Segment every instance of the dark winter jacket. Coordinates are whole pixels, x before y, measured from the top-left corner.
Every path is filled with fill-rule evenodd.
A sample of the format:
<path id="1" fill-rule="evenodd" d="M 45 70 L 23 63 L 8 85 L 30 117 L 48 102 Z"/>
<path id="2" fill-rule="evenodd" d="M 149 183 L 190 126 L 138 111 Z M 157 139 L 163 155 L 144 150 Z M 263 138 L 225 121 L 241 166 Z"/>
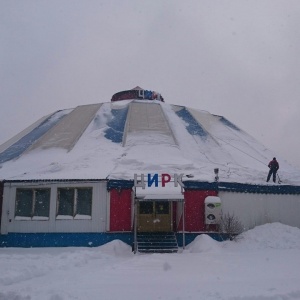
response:
<path id="1" fill-rule="evenodd" d="M 268 167 L 273 170 L 277 170 L 276 171 L 279 169 L 279 165 L 276 159 L 274 160 L 273 158 L 273 160 L 269 162 Z"/>

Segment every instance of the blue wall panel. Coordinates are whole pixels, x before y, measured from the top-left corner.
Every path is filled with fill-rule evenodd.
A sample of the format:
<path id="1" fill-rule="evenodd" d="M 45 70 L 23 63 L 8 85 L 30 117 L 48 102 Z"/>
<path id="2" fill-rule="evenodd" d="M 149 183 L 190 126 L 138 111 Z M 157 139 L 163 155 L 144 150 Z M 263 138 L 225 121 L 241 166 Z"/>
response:
<path id="1" fill-rule="evenodd" d="M 235 130 L 240 131 L 240 129 L 235 125 L 228 120 L 222 116 L 220 118 L 220 122 L 221 122 L 225 125 Z"/>
<path id="2" fill-rule="evenodd" d="M 188 132 L 192 135 L 197 135 L 201 137 L 202 139 L 206 139 L 208 135 L 207 131 L 200 125 L 186 108 L 183 108 L 175 113 L 187 123 L 186 128 Z"/>
<path id="3" fill-rule="evenodd" d="M 121 143 L 123 139 L 124 129 L 126 121 L 128 111 L 128 107 L 120 109 L 112 109 L 111 111 L 112 115 L 112 119 L 107 123 L 108 129 L 106 129 L 105 133 L 105 137 L 115 143 Z"/>
<path id="4" fill-rule="evenodd" d="M 68 247 L 72 246 L 77 247 L 93 247 L 100 246 L 109 242 L 117 239 L 122 241 L 130 245 L 133 243 L 133 235 L 130 231 L 129 233 L 9 233 L 6 235 L 0 235 L 0 247 Z"/>
<path id="5" fill-rule="evenodd" d="M 0 163 L 3 163 L 10 160 L 18 157 L 19 156 L 26 150 L 36 141 L 50 129 L 60 121 L 65 115 L 66 114 L 63 114 L 56 118 L 52 118 L 61 111 L 59 111 L 52 115 L 43 122 L 38 126 L 19 140 L 4 151 L 0 154 Z"/>
<path id="6" fill-rule="evenodd" d="M 129 245 L 132 246 L 134 241 L 134 237 L 133 232 L 126 232 L 122 233 L 9 233 L 6 235 L 0 235 L 0 247 L 21 247 L 25 248 L 36 247 L 98 247 L 114 240 L 120 240 Z M 187 245 L 193 241 L 200 233 L 185 233 L 185 244 Z M 212 233 L 204 233 L 219 241 L 227 240 L 226 234 Z M 183 243 L 183 238 L 182 233 L 177 233 L 176 235 L 179 247 L 182 247 Z"/>

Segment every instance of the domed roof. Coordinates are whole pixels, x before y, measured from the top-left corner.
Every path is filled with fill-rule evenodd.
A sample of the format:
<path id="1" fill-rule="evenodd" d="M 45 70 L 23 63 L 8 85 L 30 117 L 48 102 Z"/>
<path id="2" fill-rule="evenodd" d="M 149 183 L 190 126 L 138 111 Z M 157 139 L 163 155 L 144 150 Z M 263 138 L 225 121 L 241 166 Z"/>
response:
<path id="1" fill-rule="evenodd" d="M 218 168 L 220 180 L 230 182 L 260 183 L 265 182 L 268 161 L 276 155 L 258 142 L 252 137 L 224 117 L 188 107 L 169 104 L 156 100 L 149 101 L 143 100 L 124 100 L 80 106 L 73 109 L 59 111 L 44 117 L 4 144 L 0 146 L 0 180 L 67 179 L 133 179 L 135 173 L 167 173 L 171 174 L 180 173 L 191 176 L 192 180 L 214 182 L 214 169 Z M 282 159 L 278 159 L 281 171 L 286 181 L 291 184 L 300 183 L 300 172 L 289 165 Z"/>

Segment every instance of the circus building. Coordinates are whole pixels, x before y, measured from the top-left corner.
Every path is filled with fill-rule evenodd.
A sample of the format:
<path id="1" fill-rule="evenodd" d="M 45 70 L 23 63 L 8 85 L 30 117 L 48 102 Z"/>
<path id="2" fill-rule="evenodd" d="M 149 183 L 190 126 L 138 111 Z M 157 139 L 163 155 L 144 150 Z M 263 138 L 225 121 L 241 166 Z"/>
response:
<path id="1" fill-rule="evenodd" d="M 117 238 L 133 246 L 134 252 L 177 252 L 178 247 L 184 247 L 200 234 L 207 234 L 218 240 L 227 237 L 221 226 L 225 215 L 235 215 L 246 230 L 269 222 L 279 222 L 300 228 L 300 171 L 292 166 L 223 116 L 213 114 L 206 111 L 168 103 L 159 92 L 137 88 L 116 93 L 109 102 L 84 105 L 69 109 L 59 110 L 42 118 L 0 146 L 0 246 L 8 247 L 99 246 Z M 280 181 L 275 183 L 266 182 L 269 160 L 276 155 L 280 164 L 279 175 Z"/>

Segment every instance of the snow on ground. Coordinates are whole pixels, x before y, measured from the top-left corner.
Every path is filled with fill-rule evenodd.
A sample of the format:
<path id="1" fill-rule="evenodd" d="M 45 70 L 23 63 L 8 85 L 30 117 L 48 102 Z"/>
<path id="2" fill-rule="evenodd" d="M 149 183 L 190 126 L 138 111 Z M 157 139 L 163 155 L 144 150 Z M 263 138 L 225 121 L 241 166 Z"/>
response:
<path id="1" fill-rule="evenodd" d="M 43 299 L 52 300 L 79 299 L 127 299 L 133 300 L 174 299 L 203 299 L 212 300 L 219 299 L 242 300 L 279 300 L 300 299 L 300 229 L 276 223 L 259 226 L 242 234 L 242 238 L 237 241 L 218 242 L 205 235 L 199 236 L 184 250 L 176 254 L 133 254 L 129 246 L 120 241 L 116 240 L 101 247 L 91 248 L 32 248 L 28 249 L 14 248 L 0 248 L 0 300 L 15 300 Z"/>

